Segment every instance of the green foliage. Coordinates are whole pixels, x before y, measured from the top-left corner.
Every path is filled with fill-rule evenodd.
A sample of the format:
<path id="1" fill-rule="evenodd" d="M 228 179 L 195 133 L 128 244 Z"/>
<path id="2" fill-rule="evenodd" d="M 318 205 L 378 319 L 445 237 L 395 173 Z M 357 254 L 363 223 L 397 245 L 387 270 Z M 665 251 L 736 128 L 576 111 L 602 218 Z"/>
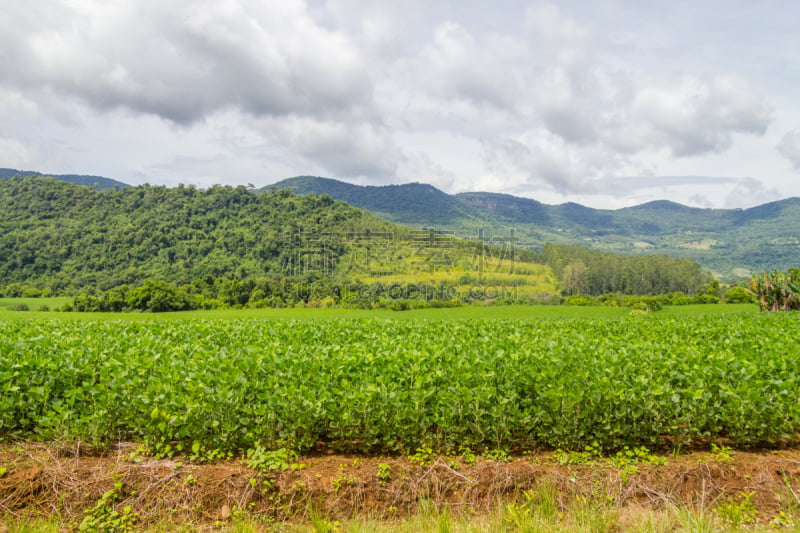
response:
<path id="1" fill-rule="evenodd" d="M 380 463 L 377 467 L 377 471 L 376 475 L 380 483 L 384 484 L 390 482 L 392 478 L 392 471 L 391 466 L 387 463 Z"/>
<path id="2" fill-rule="evenodd" d="M 123 494 L 123 486 L 121 482 L 115 482 L 114 487 L 103 494 L 94 507 L 85 511 L 85 515 L 78 528 L 79 532 L 96 533 L 122 533 L 134 530 L 134 526 L 138 520 L 138 513 L 134 512 L 130 506 L 126 506 L 121 509 L 117 509 L 119 500 Z"/>
<path id="3" fill-rule="evenodd" d="M 602 455 L 602 450 L 596 442 L 587 445 L 580 451 L 565 450 L 559 449 L 555 450 L 554 455 L 555 460 L 561 465 L 584 465 L 591 464 L 600 459 Z"/>
<path id="4" fill-rule="evenodd" d="M 435 458 L 435 453 L 432 447 L 420 447 L 412 454 L 408 456 L 409 460 L 416 463 L 421 466 L 427 466 L 431 464 Z"/>
<path id="5" fill-rule="evenodd" d="M 730 447 L 723 445 L 718 445 L 712 442 L 711 447 L 712 456 L 717 463 L 721 464 L 725 464 L 730 463 L 733 459 L 733 455 L 732 450 Z"/>
<path id="6" fill-rule="evenodd" d="M 756 295 L 745 287 L 735 286 L 729 288 L 725 293 L 724 298 L 726 303 L 756 303 L 757 299 Z"/>
<path id="7" fill-rule="evenodd" d="M 487 451 L 484 454 L 487 459 L 498 462 L 509 462 L 510 458 L 508 446 L 502 446 L 485 450 Z"/>
<path id="8" fill-rule="evenodd" d="M 628 256 L 593 250 L 585 247 L 559 244 L 546 244 L 542 251 L 543 261 L 551 268 L 562 284 L 562 293 L 570 295 L 579 294 L 596 296 L 608 293 L 616 293 L 624 295 L 662 295 L 677 292 L 692 294 L 702 291 L 710 280 L 708 274 L 704 273 L 700 264 L 691 259 L 652 255 L 642 256 Z"/>
<path id="9" fill-rule="evenodd" d="M 800 224 L 800 199 L 792 198 L 747 209 L 703 209 L 686 207 L 672 202 L 659 201 L 617 210 L 596 210 L 576 204 L 548 205 L 529 199 L 503 194 L 477 192 L 448 195 L 425 184 L 411 184 L 382 187 L 353 185 L 330 179 L 302 177 L 282 181 L 278 186 L 293 188 L 298 194 L 325 193 L 336 199 L 364 208 L 400 224 L 433 225 L 452 230 L 461 238 L 475 238 L 479 227 L 490 233 L 502 234 L 514 227 L 525 246 L 539 249 L 548 243 L 588 246 L 594 250 L 640 256 L 659 254 L 693 259 L 707 269 L 721 273 L 723 279 L 732 281 L 742 277 L 741 270 L 755 272 L 771 268 L 788 269 L 797 262 L 797 228 Z M 594 294 L 610 291 L 627 292 L 623 289 L 599 288 Z M 631 294 L 650 294 L 649 290 L 636 290 Z M 568 284 L 564 294 L 573 294 Z M 629 286 L 636 282 L 618 280 Z M 689 292 L 684 288 L 666 290 Z M 584 286 L 578 291 L 589 292 Z"/>
<path id="10" fill-rule="evenodd" d="M 58 294 L 93 287 L 104 290 L 125 285 L 139 287 L 148 277 L 182 286 L 207 277 L 244 278 L 285 273 L 316 258 L 301 236 L 329 232 L 347 233 L 369 228 L 374 232 L 395 231 L 395 226 L 345 204 L 316 196 L 296 196 L 287 190 L 256 194 L 244 187 L 214 186 L 204 190 L 181 186 L 173 188 L 146 185 L 115 190 L 97 190 L 47 178 L 0 179 L 0 280 L 6 285 L 5 296 L 16 297 L 22 283 L 40 289 L 46 287 Z M 335 268 L 347 250 L 342 245 L 325 248 L 326 267 Z M 160 305 L 157 297 L 152 305 Z"/>
<path id="11" fill-rule="evenodd" d="M 752 499 L 755 493 L 751 491 L 741 491 L 737 497 L 730 497 L 718 505 L 715 510 L 720 517 L 727 526 L 737 528 L 756 521 L 758 517 L 758 512 Z"/>
<path id="12" fill-rule="evenodd" d="M 298 454 L 292 450 L 282 448 L 270 450 L 258 443 L 252 448 L 247 450 L 247 461 L 248 467 L 258 470 L 265 471 L 282 471 L 287 470 L 295 464 Z"/>
<path id="13" fill-rule="evenodd" d="M 662 458 L 652 454 L 648 448 L 644 446 L 636 447 L 625 446 L 622 450 L 618 452 L 611 459 L 611 464 L 618 467 L 624 467 L 629 465 L 646 464 L 661 465 L 666 464 L 666 460 Z"/>
<path id="14" fill-rule="evenodd" d="M 751 287 L 760 302 L 761 311 L 777 311 L 800 310 L 800 269 L 794 268 L 787 273 L 775 271 L 766 272 L 759 276 L 752 276 Z"/>
<path id="15" fill-rule="evenodd" d="M 0 438 L 74 438 L 97 445 L 119 439 L 142 442 L 156 455 L 186 454 L 204 458 L 213 454 L 248 451 L 254 468 L 282 468 L 295 460 L 288 452 L 325 448 L 340 452 L 401 453 L 411 449 L 422 464 L 449 450 L 513 450 L 548 447 L 575 454 L 590 446 L 606 451 L 648 449 L 704 447 L 721 438 L 730 446 L 774 446 L 797 442 L 800 434 L 800 405 L 796 400 L 800 366 L 799 315 L 795 313 L 663 316 L 657 320 L 565 318 L 559 320 L 469 319 L 431 321 L 423 319 L 328 318 L 320 321 L 239 319 L 219 320 L 0 320 Z"/>

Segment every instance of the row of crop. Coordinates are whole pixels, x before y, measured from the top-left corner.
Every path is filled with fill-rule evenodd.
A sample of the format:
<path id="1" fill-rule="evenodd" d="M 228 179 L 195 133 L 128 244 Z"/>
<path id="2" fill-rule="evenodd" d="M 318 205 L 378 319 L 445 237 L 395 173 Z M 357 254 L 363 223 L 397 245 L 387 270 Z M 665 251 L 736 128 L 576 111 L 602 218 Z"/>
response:
<path id="1" fill-rule="evenodd" d="M 79 439 L 102 443 L 118 439 L 144 441 L 158 453 L 170 453 L 178 444 L 188 449 L 195 442 L 205 450 L 241 451 L 259 445 L 307 450 L 322 445 L 336 450 L 375 453 L 404 452 L 425 445 L 440 449 L 464 447 L 581 447 L 592 442 L 610 450 L 626 445 L 669 446 L 678 443 L 689 446 L 720 438 L 739 446 L 773 446 L 796 440 L 800 429 L 798 391 L 800 340 L 796 335 L 800 320 L 796 315 L 745 315 L 722 317 L 547 321 L 477 320 L 444 322 L 348 320 L 317 322 L 245 320 L 240 321 L 130 322 L 12 321 L 0 323 L 0 438 Z"/>

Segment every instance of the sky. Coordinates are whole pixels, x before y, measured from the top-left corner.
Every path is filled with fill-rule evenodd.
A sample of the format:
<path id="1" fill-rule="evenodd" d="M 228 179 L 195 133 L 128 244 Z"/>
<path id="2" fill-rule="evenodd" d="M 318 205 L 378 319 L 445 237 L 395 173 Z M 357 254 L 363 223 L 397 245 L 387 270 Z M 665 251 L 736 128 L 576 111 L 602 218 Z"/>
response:
<path id="1" fill-rule="evenodd" d="M 553 204 L 571 201 L 598 208 L 617 208 L 663 199 L 699 207 L 744 208 L 800 194 L 800 3 L 780 0 L 565 0 L 561 1 L 417 0 L 4 0 L 0 6 L 0 167 L 106 176 L 131 184 L 267 185 L 291 176 L 316 175 L 364 185 L 425 182 L 448 192 L 489 191 L 522 196 Z"/>

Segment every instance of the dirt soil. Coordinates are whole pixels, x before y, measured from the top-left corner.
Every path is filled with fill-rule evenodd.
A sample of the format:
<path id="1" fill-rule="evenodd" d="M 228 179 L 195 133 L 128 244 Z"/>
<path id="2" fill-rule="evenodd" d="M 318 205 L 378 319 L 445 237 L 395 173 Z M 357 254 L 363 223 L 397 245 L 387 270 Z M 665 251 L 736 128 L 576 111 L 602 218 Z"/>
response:
<path id="1" fill-rule="evenodd" d="M 579 460 L 551 452 L 534 453 L 500 462 L 479 457 L 473 462 L 457 456 L 430 458 L 422 464 L 403 457 L 368 457 L 325 455 L 302 457 L 289 469 L 260 472 L 247 467 L 245 459 L 198 464 L 182 458 L 155 459 L 140 455 L 136 444 L 121 443 L 102 454 L 92 454 L 79 444 L 61 446 L 27 443 L 0 445 L 0 516 L 58 516 L 67 523 L 78 523 L 116 483 L 119 497 L 112 505 L 117 510 L 129 505 L 138 515 L 139 525 L 168 522 L 221 525 L 244 513 L 276 521 L 304 521 L 310 508 L 332 519 L 348 519 L 357 514 L 393 520 L 415 512 L 421 500 L 481 512 L 494 508 L 498 501 L 522 500 L 524 491 L 535 489 L 545 482 L 556 488 L 562 503 L 577 497 L 613 499 L 615 505 L 661 508 L 669 504 L 710 507 L 748 497 L 753 502 L 762 522 L 767 522 L 781 510 L 800 505 L 800 450 L 753 452 L 697 452 L 676 456 L 662 456 L 656 461 L 616 464 L 608 459 Z"/>

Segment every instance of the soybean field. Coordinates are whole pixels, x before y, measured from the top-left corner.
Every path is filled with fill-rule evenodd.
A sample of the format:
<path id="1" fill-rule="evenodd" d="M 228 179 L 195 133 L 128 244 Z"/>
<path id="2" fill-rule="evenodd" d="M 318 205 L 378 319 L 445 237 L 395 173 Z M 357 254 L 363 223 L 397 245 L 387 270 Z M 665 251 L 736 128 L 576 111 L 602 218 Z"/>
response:
<path id="1" fill-rule="evenodd" d="M 160 457 L 180 452 L 209 457 L 244 453 L 252 448 L 391 454 L 429 448 L 438 452 L 463 449 L 520 451 L 545 448 L 581 449 L 592 445 L 608 451 L 638 445 L 661 449 L 704 447 L 713 442 L 739 447 L 774 447 L 797 444 L 800 433 L 800 353 L 800 314 L 656 315 L 521 320 L 512 318 L 443 320 L 370 318 L 364 315 L 317 320 L 252 318 L 171 320 L 16 319 L 0 321 L 0 440 L 79 440 L 101 446 L 117 441 L 138 441 Z"/>

